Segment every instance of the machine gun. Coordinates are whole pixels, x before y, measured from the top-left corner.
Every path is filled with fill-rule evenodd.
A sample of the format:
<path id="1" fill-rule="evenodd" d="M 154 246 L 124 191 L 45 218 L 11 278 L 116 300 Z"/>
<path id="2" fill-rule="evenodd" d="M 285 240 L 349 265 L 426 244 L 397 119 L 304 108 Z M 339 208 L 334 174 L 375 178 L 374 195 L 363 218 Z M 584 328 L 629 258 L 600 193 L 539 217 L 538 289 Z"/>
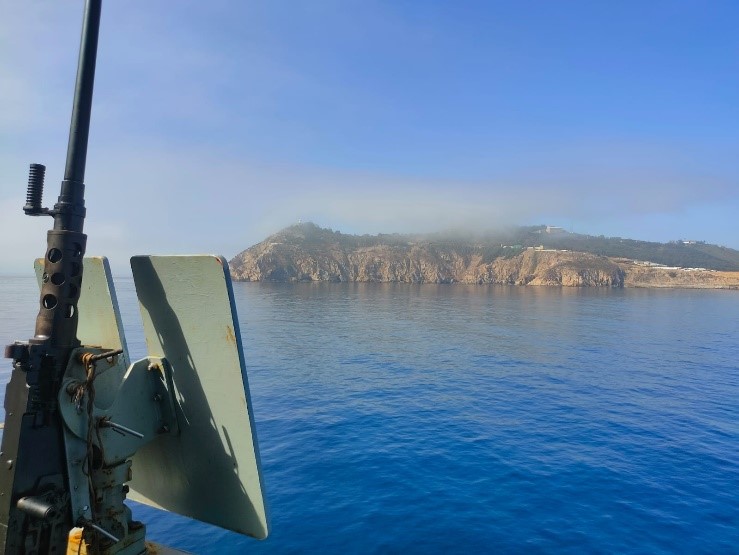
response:
<path id="1" fill-rule="evenodd" d="M 58 201 L 52 209 L 42 207 L 45 166 L 31 164 L 25 213 L 54 217 L 44 257 L 35 263 L 40 287 L 40 305 L 33 338 L 6 346 L 5 356 L 14 362 L 5 397 L 6 416 L 0 452 L 0 552 L 8 554 L 75 553 L 146 554 L 145 524 L 135 521 L 124 501 L 126 497 L 261 539 L 268 536 L 260 466 L 243 353 L 228 264 L 221 256 L 137 256 L 130 259 L 149 353 L 145 359 L 130 363 L 108 261 L 104 257 L 86 258 L 84 180 L 102 0 L 86 0 L 65 172 Z"/>

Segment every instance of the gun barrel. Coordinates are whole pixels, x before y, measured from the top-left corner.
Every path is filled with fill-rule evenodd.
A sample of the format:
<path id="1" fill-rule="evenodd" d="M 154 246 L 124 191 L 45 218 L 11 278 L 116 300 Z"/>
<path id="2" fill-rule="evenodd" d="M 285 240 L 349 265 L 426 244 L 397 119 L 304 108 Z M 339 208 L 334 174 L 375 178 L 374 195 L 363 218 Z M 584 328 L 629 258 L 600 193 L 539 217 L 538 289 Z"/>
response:
<path id="1" fill-rule="evenodd" d="M 83 22 L 78 67 L 71 120 L 65 172 L 58 201 L 54 208 L 54 231 L 83 232 L 85 213 L 84 192 L 85 187 L 84 182 L 92 102 L 102 0 L 87 0 Z"/>
<path id="2" fill-rule="evenodd" d="M 71 122 L 64 179 L 69 181 L 84 182 L 89 130 L 90 123 L 97 49 L 101 11 L 101 0 L 90 0 L 84 16 L 72 115 Z"/>

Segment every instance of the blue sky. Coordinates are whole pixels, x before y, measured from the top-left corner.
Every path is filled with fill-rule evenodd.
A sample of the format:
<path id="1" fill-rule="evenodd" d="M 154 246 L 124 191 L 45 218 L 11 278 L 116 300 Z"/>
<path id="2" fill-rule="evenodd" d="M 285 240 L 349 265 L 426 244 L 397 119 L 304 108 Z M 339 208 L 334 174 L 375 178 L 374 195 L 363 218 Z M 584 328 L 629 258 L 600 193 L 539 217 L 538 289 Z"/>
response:
<path id="1" fill-rule="evenodd" d="M 115 268 L 125 268 L 130 254 L 214 252 L 230 257 L 288 224 L 303 220 L 351 233 L 435 231 L 466 226 L 483 230 L 503 224 L 552 224 L 578 232 L 662 241 L 687 237 L 739 248 L 739 8 L 737 1 L 562 2 L 242 1 L 133 1 L 104 3 L 86 181 L 88 254 L 108 254 Z M 49 219 L 22 216 L 28 163 L 47 164 L 46 205 L 54 204 L 63 170 L 80 31 L 82 1 L 5 2 L 0 9 L 0 239 L 4 254 L 0 272 L 29 272 L 31 259 L 43 253 Z"/>

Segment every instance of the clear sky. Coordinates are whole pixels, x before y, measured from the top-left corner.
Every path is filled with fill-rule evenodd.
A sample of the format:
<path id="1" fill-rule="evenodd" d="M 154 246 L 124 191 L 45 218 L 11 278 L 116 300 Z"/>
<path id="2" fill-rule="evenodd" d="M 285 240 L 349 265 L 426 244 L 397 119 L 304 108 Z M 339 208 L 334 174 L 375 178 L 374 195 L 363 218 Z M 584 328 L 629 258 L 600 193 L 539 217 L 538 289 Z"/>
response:
<path id="1" fill-rule="evenodd" d="M 125 268 L 130 254 L 212 252 L 232 256 L 283 227 L 302 220 L 350 233 L 437 231 L 464 226 L 485 229 L 504 223 L 559 225 L 576 232 L 652 240 L 697 239 L 739 248 L 739 8 L 737 0 L 663 1 L 355 1 L 351 0 L 177 1 L 128 0 L 104 2 L 86 179 L 88 253 L 109 255 L 115 268 Z M 32 258 L 42 255 L 51 219 L 22 216 L 29 162 L 47 164 L 45 206 L 54 204 L 64 168 L 83 3 L 57 0 L 19 2 L 1 0 L 0 15 L 0 273 L 30 272 Z"/>

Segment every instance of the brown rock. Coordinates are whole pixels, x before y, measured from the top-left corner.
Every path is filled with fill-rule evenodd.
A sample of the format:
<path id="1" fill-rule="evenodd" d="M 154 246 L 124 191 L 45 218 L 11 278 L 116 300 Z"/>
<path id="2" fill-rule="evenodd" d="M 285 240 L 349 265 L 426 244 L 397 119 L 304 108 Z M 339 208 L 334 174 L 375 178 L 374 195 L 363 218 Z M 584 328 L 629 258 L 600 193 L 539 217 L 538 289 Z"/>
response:
<path id="1" fill-rule="evenodd" d="M 625 274 L 618 265 L 608 259 L 585 253 L 527 250 L 509 258 L 497 258 L 489 262 L 475 249 L 440 246 L 427 241 L 411 241 L 365 246 L 347 247 L 331 232 L 305 223 L 300 229 L 290 228 L 291 233 L 281 233 L 240 253 L 230 262 L 232 278 L 242 281 L 284 281 L 288 282 L 311 281 L 359 282 L 453 283 L 588 286 L 622 287 Z"/>
<path id="2" fill-rule="evenodd" d="M 739 273 L 697 269 L 667 268 L 627 259 L 615 259 L 582 252 L 514 247 L 489 250 L 490 245 L 476 245 L 469 241 L 449 241 L 435 242 L 427 239 L 393 235 L 370 237 L 346 236 L 308 223 L 286 229 L 242 252 L 229 262 L 233 280 L 291 282 L 310 281 L 497 284 L 557 286 L 722 288 L 739 289 Z"/>

